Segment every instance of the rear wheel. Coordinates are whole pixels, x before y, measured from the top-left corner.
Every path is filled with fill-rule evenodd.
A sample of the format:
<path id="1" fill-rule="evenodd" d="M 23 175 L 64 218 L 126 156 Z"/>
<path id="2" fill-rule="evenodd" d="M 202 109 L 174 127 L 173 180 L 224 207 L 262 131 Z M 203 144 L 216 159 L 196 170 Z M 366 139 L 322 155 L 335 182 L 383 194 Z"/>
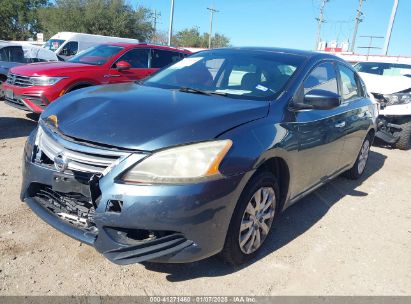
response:
<path id="1" fill-rule="evenodd" d="M 367 163 L 369 155 L 371 143 L 371 138 L 369 134 L 365 139 L 361 147 L 360 151 L 358 155 L 355 163 L 351 169 L 345 172 L 345 176 L 350 179 L 357 179 L 362 175 L 365 170 Z"/>
<path id="2" fill-rule="evenodd" d="M 402 129 L 401 131 L 397 133 L 399 136 L 399 138 L 397 142 L 393 145 L 394 147 L 395 148 L 403 150 L 407 150 L 410 148 L 411 142 L 411 122 L 408 122 L 401 125 Z"/>
<path id="3" fill-rule="evenodd" d="M 243 191 L 233 215 L 231 221 L 222 253 L 224 259 L 231 264 L 238 265 L 243 263 L 253 258 L 262 246 L 270 232 L 278 207 L 278 196 L 279 190 L 277 182 L 274 176 L 268 172 L 261 172 L 254 176 Z"/>

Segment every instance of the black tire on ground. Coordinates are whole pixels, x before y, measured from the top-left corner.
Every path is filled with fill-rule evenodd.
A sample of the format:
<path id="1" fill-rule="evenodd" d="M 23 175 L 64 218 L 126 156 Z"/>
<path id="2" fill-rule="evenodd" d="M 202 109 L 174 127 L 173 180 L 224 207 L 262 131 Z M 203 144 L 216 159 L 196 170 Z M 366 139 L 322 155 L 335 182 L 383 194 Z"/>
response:
<path id="1" fill-rule="evenodd" d="M 343 174 L 346 178 L 350 179 L 355 180 L 361 177 L 365 170 L 368 161 L 369 147 L 370 149 L 372 143 L 372 139 L 370 135 L 367 135 L 367 136 L 364 140 L 355 162 L 352 168 L 348 170 Z M 368 149 L 365 166 L 364 166 L 361 171 L 359 167 L 359 163 L 361 160 L 362 150 L 368 145 Z"/>
<path id="2" fill-rule="evenodd" d="M 27 118 L 32 120 L 37 121 L 39 120 L 40 115 L 39 113 L 29 112 L 31 113 L 27 113 L 26 116 Z"/>
<path id="3" fill-rule="evenodd" d="M 240 197 L 236 207 L 233 213 L 227 234 L 224 247 L 221 253 L 223 259 L 230 264 L 235 265 L 240 265 L 254 258 L 259 251 L 264 246 L 264 242 L 268 237 L 272 229 L 271 229 L 279 213 L 279 189 L 277 181 L 275 177 L 272 173 L 265 171 L 261 171 L 252 177 L 243 191 Z M 275 196 L 275 213 L 273 223 L 270 228 L 268 233 L 261 245 L 257 250 L 249 254 L 244 253 L 240 248 L 239 239 L 240 229 L 243 216 L 249 202 L 255 193 L 262 187 L 270 187 L 274 190 Z"/>
<path id="4" fill-rule="evenodd" d="M 399 133 L 397 133 L 399 136 L 399 140 L 392 146 L 397 149 L 406 150 L 410 149 L 411 141 L 411 122 L 408 122 L 401 125 L 402 129 Z"/>
<path id="5" fill-rule="evenodd" d="M 6 81 L 7 77 L 5 77 L 2 75 L 0 75 L 0 99 L 1 101 L 4 97 L 3 91 L 2 88 L 2 83 Z"/>

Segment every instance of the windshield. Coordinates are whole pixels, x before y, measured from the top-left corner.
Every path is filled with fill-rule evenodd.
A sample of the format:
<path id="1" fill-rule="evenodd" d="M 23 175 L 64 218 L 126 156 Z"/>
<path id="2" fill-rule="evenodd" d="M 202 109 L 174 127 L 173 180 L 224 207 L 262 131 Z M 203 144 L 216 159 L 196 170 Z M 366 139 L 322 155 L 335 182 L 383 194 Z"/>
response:
<path id="1" fill-rule="evenodd" d="M 102 65 L 106 63 L 110 58 L 120 52 L 123 48 L 123 47 L 107 45 L 99 45 L 94 47 L 87 49 L 68 60 L 68 62 L 81 63 L 95 65 Z"/>
<path id="2" fill-rule="evenodd" d="M 45 43 L 43 47 L 52 51 L 54 51 L 58 49 L 65 41 L 66 40 L 56 39 L 50 39 Z"/>
<path id="3" fill-rule="evenodd" d="M 298 67 L 304 62 L 306 58 L 302 56 L 266 51 L 227 50 L 219 50 L 203 51 L 186 58 L 171 66 L 159 72 L 146 80 L 143 85 L 158 87 L 168 89 L 179 89 L 186 92 L 195 93 L 217 94 L 235 98 L 262 100 L 270 100 L 278 96 Z"/>
<path id="4" fill-rule="evenodd" d="M 367 73 L 386 76 L 406 76 L 411 77 L 411 65 L 394 63 L 382 63 L 364 62 L 356 64 L 354 68 L 359 72 Z"/>

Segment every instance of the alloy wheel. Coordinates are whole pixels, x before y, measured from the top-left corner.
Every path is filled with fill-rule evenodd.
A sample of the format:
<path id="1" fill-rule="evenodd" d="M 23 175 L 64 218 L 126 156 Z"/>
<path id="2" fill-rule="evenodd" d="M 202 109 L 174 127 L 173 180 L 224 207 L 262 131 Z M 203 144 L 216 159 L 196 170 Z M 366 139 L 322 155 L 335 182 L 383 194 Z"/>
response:
<path id="1" fill-rule="evenodd" d="M 274 189 L 271 187 L 260 187 L 254 194 L 248 203 L 243 215 L 242 218 L 239 235 L 239 243 L 241 251 L 246 254 L 251 254 L 261 247 L 270 230 L 275 215 L 276 199 Z"/>

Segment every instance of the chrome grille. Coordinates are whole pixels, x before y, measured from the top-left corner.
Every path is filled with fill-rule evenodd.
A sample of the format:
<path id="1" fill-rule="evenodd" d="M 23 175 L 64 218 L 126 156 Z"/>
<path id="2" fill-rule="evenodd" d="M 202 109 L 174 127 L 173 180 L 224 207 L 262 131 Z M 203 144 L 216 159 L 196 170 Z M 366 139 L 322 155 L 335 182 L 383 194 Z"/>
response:
<path id="1" fill-rule="evenodd" d="M 30 77 L 16 74 L 12 73 L 9 73 L 6 82 L 9 84 L 21 87 L 28 87 L 33 85 L 34 84 L 30 81 Z"/>
<path id="2" fill-rule="evenodd" d="M 115 164 L 115 162 L 129 155 L 129 153 L 117 151 L 94 148 L 72 143 L 71 142 L 67 145 L 63 145 L 44 132 L 40 126 L 37 137 L 36 142 L 38 151 L 35 157 L 35 161 L 42 163 L 42 157 L 45 155 L 48 159 L 48 163 L 54 164 L 56 157 L 64 157 L 67 164 L 66 170 L 77 171 L 89 173 L 101 173 L 110 166 Z"/>

